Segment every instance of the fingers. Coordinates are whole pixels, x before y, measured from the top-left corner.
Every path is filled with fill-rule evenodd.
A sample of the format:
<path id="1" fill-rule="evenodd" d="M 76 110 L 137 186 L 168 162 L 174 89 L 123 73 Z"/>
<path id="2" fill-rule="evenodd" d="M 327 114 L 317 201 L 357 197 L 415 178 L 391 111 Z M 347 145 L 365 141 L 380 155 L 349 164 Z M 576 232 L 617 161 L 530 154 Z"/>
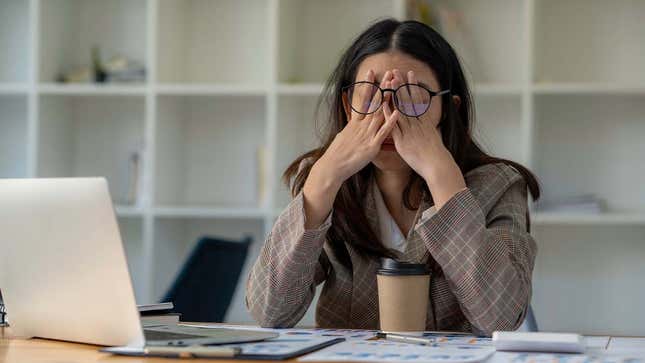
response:
<path id="1" fill-rule="evenodd" d="M 412 110 L 413 114 L 419 115 L 425 111 L 425 103 L 423 99 L 424 98 L 419 87 L 411 87 L 412 90 L 411 95 L 412 104 L 411 102 Z M 409 70 L 407 74 L 409 84 L 416 85 L 418 84 L 416 77 L 413 71 Z"/>
<path id="2" fill-rule="evenodd" d="M 415 87 L 411 87 L 409 78 L 404 78 L 403 74 L 399 74 L 405 86 L 399 90 L 399 99 L 400 103 L 399 105 L 402 109 L 403 112 L 407 115 L 412 115 L 416 114 L 414 107 L 416 101 L 415 98 L 418 95 L 415 95 Z"/>
<path id="3" fill-rule="evenodd" d="M 375 135 L 381 127 L 386 119 L 383 111 L 379 110 L 372 114 L 372 118 L 370 122 L 368 131 L 369 131 L 371 135 Z M 381 88 L 391 88 L 391 78 L 392 74 L 388 71 L 381 82 Z M 388 103 L 389 97 L 387 96 L 382 102 L 383 107 Z"/>
<path id="4" fill-rule="evenodd" d="M 407 112 L 410 111 L 406 108 L 410 102 L 410 98 L 406 92 L 405 88 L 403 88 L 397 92 L 397 107 Z M 402 73 L 396 68 L 393 72 L 392 88 L 396 89 L 405 83 Z M 410 121 L 407 115 L 401 114 L 399 118 L 398 126 L 404 133 L 410 126 Z"/>
<path id="5" fill-rule="evenodd" d="M 386 120 L 390 118 L 392 114 L 393 113 L 391 108 L 390 107 L 388 102 L 384 102 L 383 105 L 383 113 L 385 117 Z"/>
<path id="6" fill-rule="evenodd" d="M 351 95 L 352 113 L 352 119 L 362 120 L 367 116 L 357 112 L 353 109 L 364 110 L 369 109 L 370 105 L 375 94 L 370 94 L 368 87 L 359 87 L 355 89 L 356 94 Z M 370 83 L 374 82 L 374 73 L 370 68 L 365 75 L 365 81 L 370 82 Z"/>
<path id="7" fill-rule="evenodd" d="M 397 69 L 394 69 L 393 72 L 393 88 L 397 88 L 405 82 L 401 72 Z"/>
<path id="8" fill-rule="evenodd" d="M 380 88 L 382 89 L 386 88 L 390 81 L 392 76 L 392 72 L 388 70 L 383 76 L 379 85 Z M 377 107 L 381 105 L 384 100 L 380 97 L 382 97 L 380 90 L 375 94 L 374 101 L 374 102 L 378 101 L 380 105 L 374 105 L 372 106 Z M 378 114 L 380 112 L 376 112 L 374 115 Z M 373 111 L 374 108 L 369 109 Z"/>
<path id="9" fill-rule="evenodd" d="M 389 105 L 386 102 L 383 106 L 384 108 L 384 112 L 387 112 L 386 120 L 382 127 L 378 131 L 376 135 L 375 140 L 380 144 L 392 133 L 397 129 L 396 125 L 397 125 L 399 118 L 399 114 L 398 110 L 391 112 Z"/>
<path id="10" fill-rule="evenodd" d="M 395 143 L 402 138 L 402 133 L 400 125 L 401 119 L 406 118 L 397 110 L 392 111 L 389 104 L 384 104 L 384 113 L 387 120 L 395 119 L 396 121 L 392 127 L 389 131 L 393 138 Z"/>
<path id="11" fill-rule="evenodd" d="M 400 119 L 403 117 L 398 117 L 399 121 L 399 122 L 396 123 L 391 132 L 392 137 L 396 146 L 398 143 L 399 145 L 402 140 L 403 136 L 403 134 L 400 127 Z"/>

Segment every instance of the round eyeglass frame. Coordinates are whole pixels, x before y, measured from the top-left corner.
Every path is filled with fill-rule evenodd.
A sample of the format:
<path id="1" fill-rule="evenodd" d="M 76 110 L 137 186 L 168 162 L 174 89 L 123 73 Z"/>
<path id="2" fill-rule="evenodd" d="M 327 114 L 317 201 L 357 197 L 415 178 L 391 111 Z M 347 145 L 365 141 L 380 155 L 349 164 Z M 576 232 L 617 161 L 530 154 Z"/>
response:
<path id="1" fill-rule="evenodd" d="M 374 86 L 380 90 L 381 94 L 381 103 L 374 111 L 370 112 L 362 112 L 355 109 L 354 108 L 351 100 L 348 100 L 352 110 L 360 114 L 367 115 L 374 113 L 379 110 L 382 106 L 382 102 L 385 98 L 385 92 L 392 92 L 395 107 L 404 115 L 410 117 L 419 117 L 427 112 L 430 108 L 431 103 L 433 97 L 440 96 L 444 94 L 450 93 L 450 89 L 439 91 L 434 91 L 420 84 L 405 83 L 401 85 L 395 89 L 390 88 L 382 89 L 378 84 L 367 81 L 359 81 L 343 87 L 342 86 L 341 91 L 345 92 L 351 88 L 358 84 L 368 84 Z M 398 98 L 395 93 L 401 88 L 410 85 L 417 86 L 423 89 L 429 93 L 430 97 L 428 102 L 428 106 L 424 112 L 420 114 L 416 115 L 410 115 L 406 113 L 399 107 Z"/>

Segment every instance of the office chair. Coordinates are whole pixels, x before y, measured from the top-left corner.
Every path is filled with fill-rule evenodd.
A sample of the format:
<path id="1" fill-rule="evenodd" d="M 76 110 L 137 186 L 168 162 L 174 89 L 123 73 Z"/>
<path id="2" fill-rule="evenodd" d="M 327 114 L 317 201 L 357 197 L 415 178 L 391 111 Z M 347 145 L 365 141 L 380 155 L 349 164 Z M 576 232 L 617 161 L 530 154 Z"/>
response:
<path id="1" fill-rule="evenodd" d="M 245 237 L 241 242 L 209 237 L 204 237 L 199 240 L 181 269 L 175 280 L 163 298 L 160 302 L 173 302 L 174 306 L 172 312 L 181 313 L 181 321 L 204 322 L 222 322 L 233 297 L 243 267 L 248 253 L 248 248 L 252 241 L 251 237 Z"/>

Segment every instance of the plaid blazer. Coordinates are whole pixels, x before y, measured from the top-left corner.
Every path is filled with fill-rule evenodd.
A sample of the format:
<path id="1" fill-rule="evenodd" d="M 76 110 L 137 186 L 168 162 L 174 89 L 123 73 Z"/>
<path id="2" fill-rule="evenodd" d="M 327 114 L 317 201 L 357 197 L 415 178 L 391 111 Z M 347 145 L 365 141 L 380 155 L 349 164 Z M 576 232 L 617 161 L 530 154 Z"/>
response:
<path id="1" fill-rule="evenodd" d="M 532 294 L 531 278 L 537 249 L 535 241 L 528 232 L 527 186 L 520 174 L 512 167 L 500 163 L 483 165 L 465 174 L 467 188 L 457 193 L 438 212 L 422 219 L 421 214 L 432 205 L 424 201 L 418 209 L 413 227 L 407 237 L 407 248 L 399 256 L 402 261 L 429 263 L 432 269 L 426 330 L 464 331 L 488 336 L 497 330 L 516 330 L 523 322 Z M 264 327 L 292 327 L 303 317 L 315 294 L 316 286 L 324 282 L 316 311 L 316 325 L 320 327 L 341 328 L 379 329 L 379 316 L 376 271 L 379 267 L 379 258 L 362 256 L 350 243 L 344 243 L 351 260 L 351 268 L 343 267 L 326 241 L 326 234 L 331 225 L 331 214 L 318 229 L 305 230 L 305 216 L 302 192 L 299 192 L 279 216 L 266 240 L 262 250 L 249 275 L 246 286 L 246 305 L 253 317 Z M 367 216 L 375 231 L 379 231 L 372 186 L 364 203 Z"/>

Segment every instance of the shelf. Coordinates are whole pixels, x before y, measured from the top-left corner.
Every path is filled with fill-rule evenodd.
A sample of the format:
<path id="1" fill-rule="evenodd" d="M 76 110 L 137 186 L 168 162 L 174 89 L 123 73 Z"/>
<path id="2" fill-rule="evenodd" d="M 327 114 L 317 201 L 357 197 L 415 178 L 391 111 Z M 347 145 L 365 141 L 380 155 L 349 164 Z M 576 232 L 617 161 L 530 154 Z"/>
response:
<path id="1" fill-rule="evenodd" d="M 475 139 L 483 148 L 487 152 L 493 156 L 505 158 L 525 164 L 527 163 L 527 149 L 525 144 L 518 141 L 522 134 L 522 105 L 520 96 L 514 96 L 495 94 L 493 95 L 483 95 L 475 96 L 476 119 L 474 123 L 474 128 L 473 132 Z"/>
<path id="2" fill-rule="evenodd" d="M 476 83 L 472 89 L 473 93 L 477 95 L 500 95 L 504 96 L 509 95 L 520 95 L 523 90 L 523 85 L 515 83 Z M 324 86 L 322 83 L 310 83 L 294 84 L 280 83 L 277 88 L 278 93 L 281 95 L 311 95 L 316 96 L 322 93 Z"/>
<path id="3" fill-rule="evenodd" d="M 127 198 L 131 177 L 131 159 L 134 153 L 142 154 L 143 144 L 144 97 L 120 96 L 109 97 L 89 96 L 48 95 L 40 97 L 40 120 L 38 153 L 38 177 L 64 177 L 103 176 L 107 178 L 112 196 L 117 205 L 122 204 Z M 141 164 L 139 168 L 141 174 Z"/>
<path id="4" fill-rule="evenodd" d="M 477 97 L 478 95 L 487 96 L 491 95 L 512 96 L 521 95 L 523 88 L 523 84 L 511 83 L 477 83 L 472 87 L 472 91 Z"/>
<path id="5" fill-rule="evenodd" d="M 258 208 L 224 208 L 192 207 L 188 206 L 184 207 L 177 207 L 159 206 L 154 209 L 154 215 L 158 217 L 191 218 L 221 218 L 228 219 L 232 218 L 247 219 L 260 219 L 265 217 L 267 213 L 264 209 Z"/>
<path id="6" fill-rule="evenodd" d="M 143 85 L 111 84 L 65 84 L 47 83 L 38 85 L 38 90 L 41 94 L 52 95 L 145 95 L 147 88 Z"/>
<path id="7" fill-rule="evenodd" d="M 594 195 L 604 200 L 609 210 L 642 210 L 645 203 L 645 194 L 641 192 L 641 186 L 645 184 L 645 172 L 642 167 L 645 144 L 641 138 L 645 133 L 645 105 L 643 96 L 627 95 L 544 95 L 536 98 L 535 145 L 540 145 L 534 150 L 535 170 L 543 187 L 544 199 L 552 201 L 578 195 Z"/>
<path id="8" fill-rule="evenodd" d="M 282 95 L 319 95 L 322 93 L 324 86 L 322 83 L 314 83 L 292 84 L 288 84 L 282 83 L 278 85 L 278 93 Z"/>
<path id="9" fill-rule="evenodd" d="M 25 96 L 11 95 L 0 95 L 0 178 L 9 178 L 28 177 L 27 164 L 27 147 L 28 143 L 27 134 L 27 100 Z"/>
<path id="10" fill-rule="evenodd" d="M 280 82 L 291 83 L 317 83 L 324 82 L 328 77 L 338 61 L 343 50 L 350 45 L 352 38 L 356 36 L 367 27 L 369 23 L 381 17 L 390 16 L 394 13 L 394 2 L 390 0 L 339 0 L 317 1 L 283 0 L 279 2 L 278 37 L 279 61 L 278 78 Z"/>
<path id="11" fill-rule="evenodd" d="M 231 304 L 231 311 L 227 313 L 247 317 L 249 313 L 245 311 L 244 297 L 245 293 L 243 286 L 250 267 L 255 260 L 264 241 L 264 224 L 262 220 L 232 219 L 176 218 L 160 218 L 155 221 L 155 247 L 153 263 L 154 267 L 154 299 L 161 297 L 175 278 L 178 271 L 199 239 L 205 236 L 235 240 L 241 240 L 246 236 L 251 236 L 253 243 L 250 248 L 237 290 Z M 218 273 L 217 266 L 213 266 L 213 273 Z"/>
<path id="12" fill-rule="evenodd" d="M 261 96 L 267 94 L 267 86 L 248 84 L 236 84 L 232 83 L 230 84 L 163 84 L 156 87 L 157 93 L 165 95 L 229 95 L 252 96 Z"/>
<path id="13" fill-rule="evenodd" d="M 267 0 L 160 0 L 159 5 L 159 16 L 157 25 L 158 35 L 158 78 L 160 82 L 181 83 L 242 83 L 261 84 L 268 80 L 269 72 L 269 58 L 268 4 Z"/>
<path id="14" fill-rule="evenodd" d="M 531 214 L 531 220 L 533 224 L 542 226 L 557 225 L 645 225 L 645 213 L 626 213 L 614 212 L 598 214 L 564 213 L 550 212 L 539 212 Z"/>
<path id="15" fill-rule="evenodd" d="M 526 7 L 528 2 L 512 0 L 496 0 L 483 2 L 476 0 L 443 0 L 430 2 L 430 11 L 437 15 L 437 26 L 439 31 L 455 49 L 461 60 L 466 72 L 475 83 L 518 83 L 524 80 L 526 57 Z"/>
<path id="16" fill-rule="evenodd" d="M 114 207 L 116 215 L 123 218 L 136 217 L 140 217 L 142 216 L 144 212 L 143 211 L 140 207 L 128 205 L 115 205 Z"/>
<path id="17" fill-rule="evenodd" d="M 575 331 L 580 333 L 597 335 L 642 336 L 643 328 L 643 317 L 637 313 L 642 310 L 642 302 L 645 297 L 645 292 L 642 288 L 642 278 L 645 274 L 645 246 L 644 241 L 645 227 L 641 225 L 635 226 L 622 225 L 582 226 L 567 225 L 538 228 L 533 232 L 538 246 L 538 252 L 533 273 L 533 294 L 532 303 L 542 331 Z"/>
<path id="18" fill-rule="evenodd" d="M 107 61 L 115 56 L 123 56 L 146 65 L 147 46 L 146 42 L 147 20 L 147 0 L 49 0 L 40 2 L 40 58 L 39 81 L 44 82 L 54 82 L 59 74 L 81 66 L 88 66 L 92 64 L 91 52 L 93 45 L 100 48 L 102 61 Z"/>
<path id="19" fill-rule="evenodd" d="M 257 208 L 259 204 L 259 150 L 266 143 L 265 126 L 266 109 L 265 104 L 265 97 L 251 96 L 161 96 L 158 100 L 158 110 L 156 170 L 156 205 L 188 206 L 195 207 Z"/>
<path id="20" fill-rule="evenodd" d="M 605 82 L 606 83 L 596 82 L 574 82 L 562 83 L 542 83 L 534 84 L 532 87 L 534 93 L 546 95 L 553 94 L 592 94 L 590 95 L 596 94 L 601 95 L 605 94 L 610 95 L 622 94 L 631 95 L 645 95 L 645 82 L 639 84 L 627 83 Z"/>
<path id="21" fill-rule="evenodd" d="M 0 2 L 0 82 L 12 83 L 27 82 L 29 78 L 28 73 L 30 50 L 30 32 L 29 1 L 21 0 L 5 0 Z"/>
<path id="22" fill-rule="evenodd" d="M 573 0 L 569 1 L 549 0 L 536 1 L 535 40 L 535 80 L 540 83 L 546 82 L 637 82 L 641 84 L 645 83 L 645 74 L 642 70 L 642 66 L 645 62 L 645 48 L 636 45 L 642 44 L 644 35 L 642 18 L 645 18 L 645 3 L 631 0 L 618 0 L 609 2 L 601 0 Z"/>
<path id="23" fill-rule="evenodd" d="M 29 87 L 27 84 L 15 83 L 0 83 L 0 96 L 5 95 L 22 95 L 28 93 Z"/>
<path id="24" fill-rule="evenodd" d="M 315 111 L 317 96 L 287 96 L 283 95 L 278 98 L 278 122 L 276 158 L 276 170 L 273 195 L 275 200 L 274 205 L 278 208 L 284 208 L 291 198 L 289 190 L 282 182 L 282 175 L 291 162 L 304 153 L 318 146 L 318 142 L 315 118 L 320 126 L 326 125 L 325 113 L 323 113 L 316 118 Z"/>

